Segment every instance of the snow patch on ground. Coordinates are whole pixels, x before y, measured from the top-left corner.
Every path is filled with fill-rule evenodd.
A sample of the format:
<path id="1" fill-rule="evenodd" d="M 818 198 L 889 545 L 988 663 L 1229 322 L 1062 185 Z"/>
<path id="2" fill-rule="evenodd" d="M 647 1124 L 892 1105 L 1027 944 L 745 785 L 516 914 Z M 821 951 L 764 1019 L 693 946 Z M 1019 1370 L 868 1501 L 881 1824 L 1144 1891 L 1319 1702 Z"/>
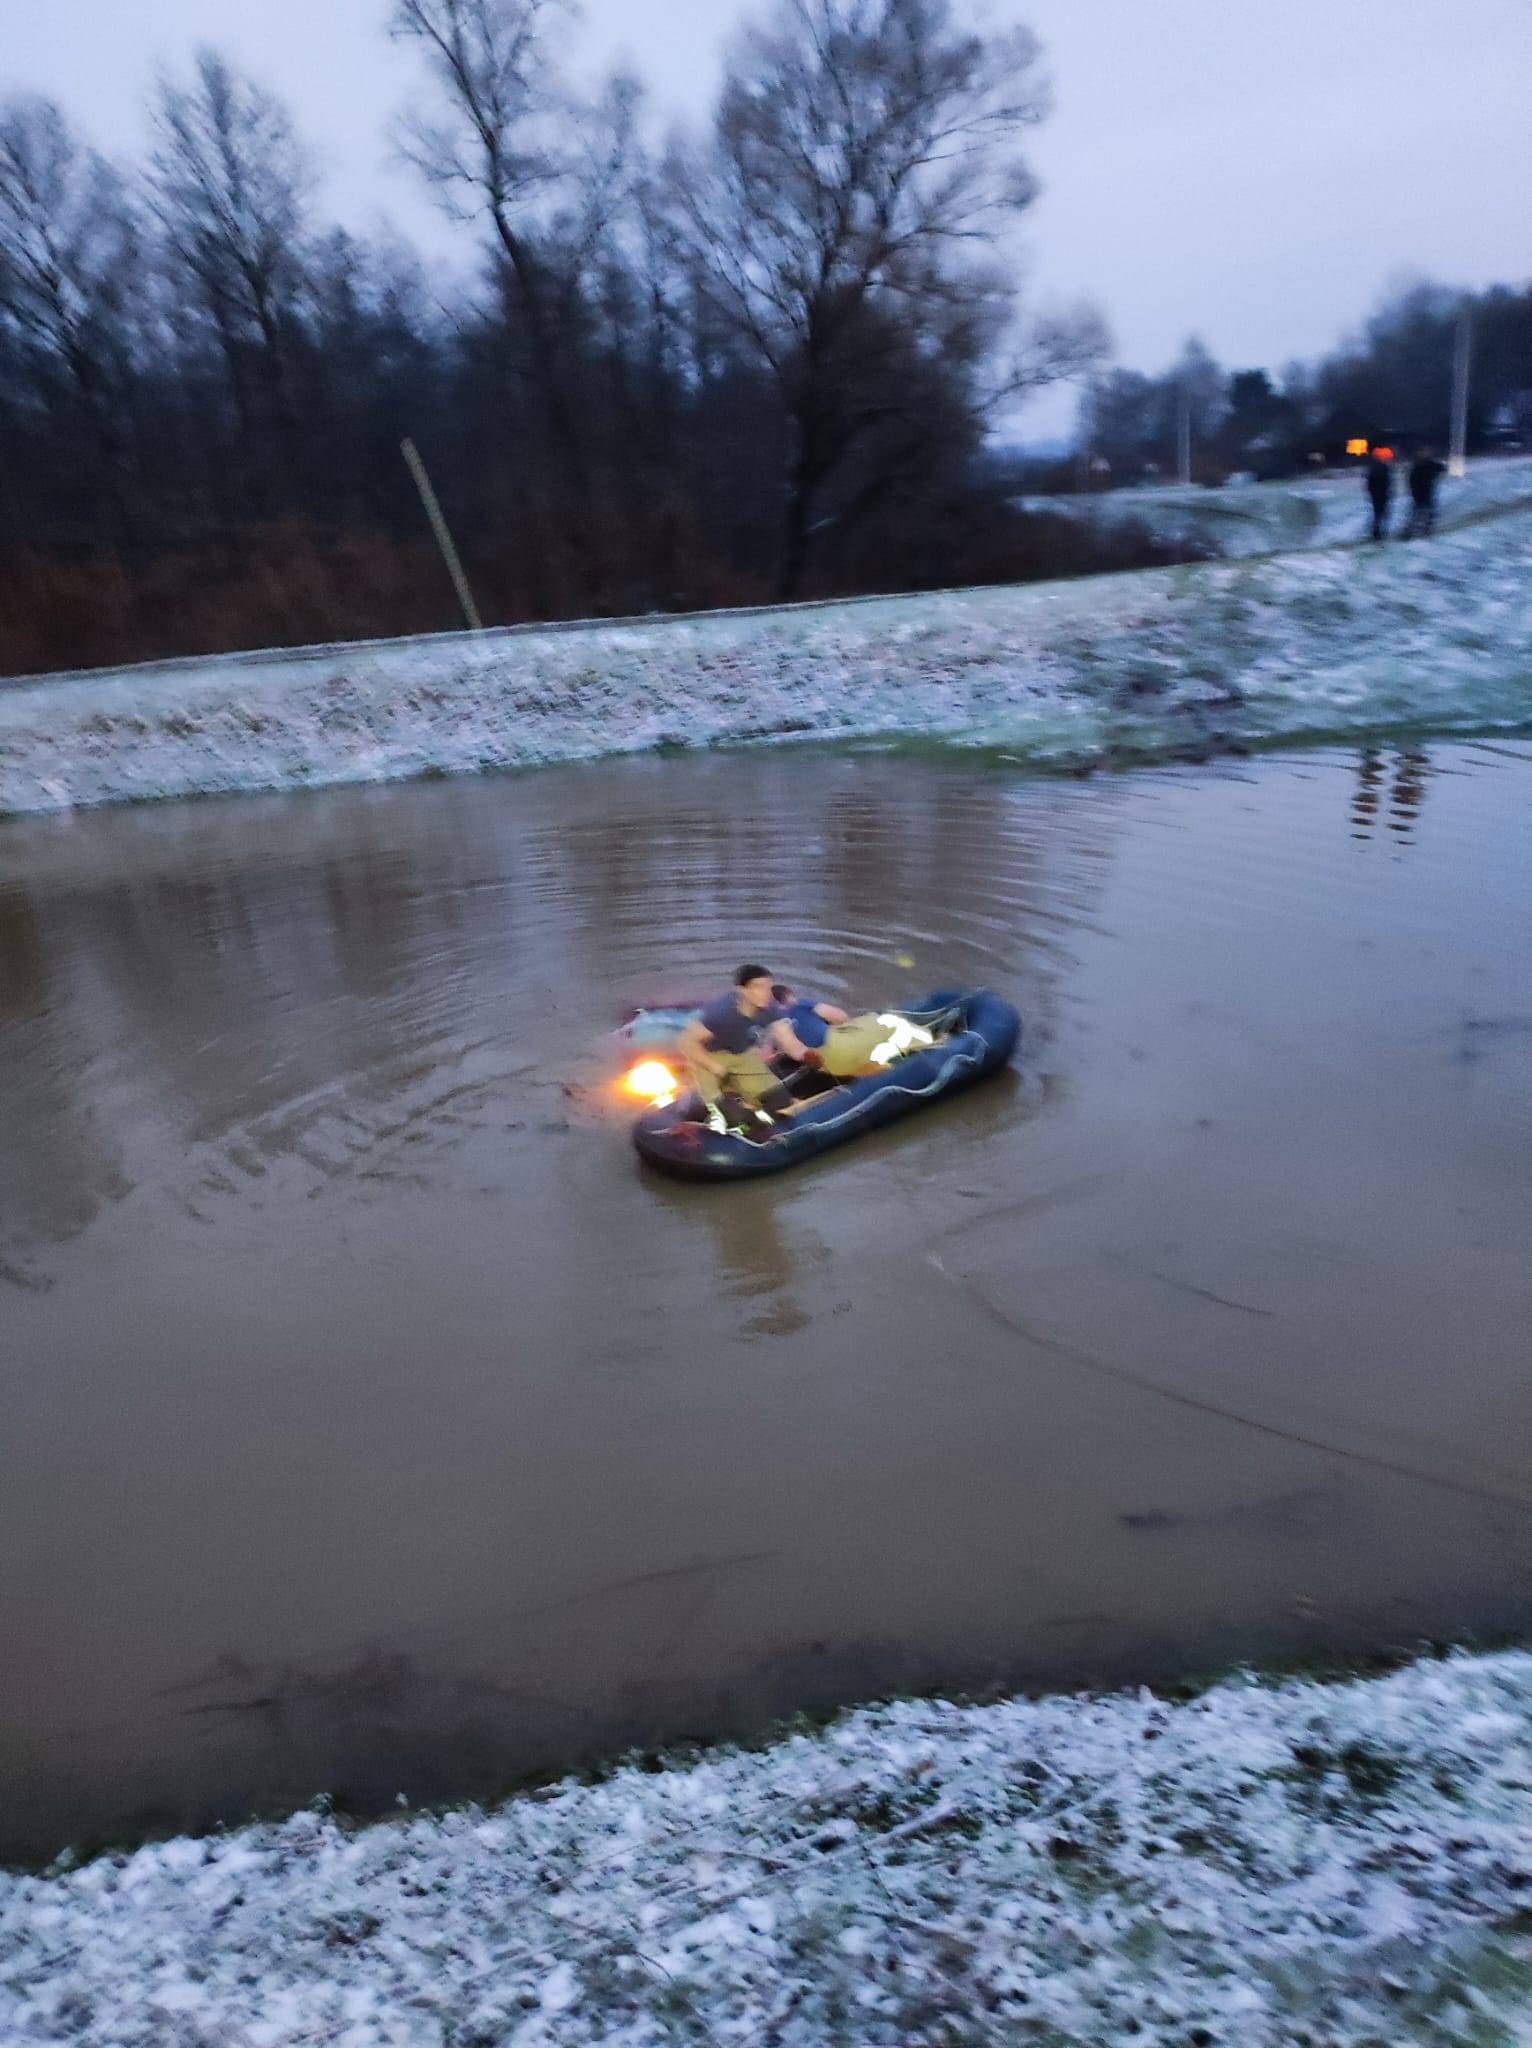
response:
<path id="1" fill-rule="evenodd" d="M 755 740 L 920 736 L 997 747 L 1046 765 L 1163 756 L 1279 741 L 1418 728 L 1450 733 L 1516 728 L 1532 716 L 1532 510 L 1524 508 L 1407 547 L 1334 549 L 1088 579 L 698 617 L 432 637 L 95 672 L 0 688 L 0 814 L 204 792 L 297 788 Z"/>
<path id="2" fill-rule="evenodd" d="M 874 1706 L 756 1753 L 725 1750 L 653 1773 L 632 1765 L 594 1786 L 568 1782 L 503 1805 L 350 1829 L 317 1812 L 204 1840 L 181 1839 L 42 1877 L 0 1875 L 0 2037 L 12 2048 L 85 2041 L 106 2048 L 492 2048 L 664 2048 L 664 2044 L 1078 2044 L 1101 2048 L 1372 2048 L 1402 2042 L 1514 2048 L 1532 2033 L 1532 1654 L 1513 1652 L 1420 1662 L 1384 1678 L 1338 1684 L 1227 1682 L 1188 1704 L 1138 1694 L 963 1707 L 936 1701 Z"/>

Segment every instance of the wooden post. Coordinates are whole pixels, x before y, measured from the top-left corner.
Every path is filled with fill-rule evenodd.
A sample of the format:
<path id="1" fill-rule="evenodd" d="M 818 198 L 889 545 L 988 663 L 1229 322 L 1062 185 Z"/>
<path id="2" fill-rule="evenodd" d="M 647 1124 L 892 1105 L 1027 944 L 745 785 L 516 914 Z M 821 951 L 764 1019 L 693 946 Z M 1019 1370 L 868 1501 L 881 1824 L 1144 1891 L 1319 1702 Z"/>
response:
<path id="1" fill-rule="evenodd" d="M 1466 297 L 1459 310 L 1455 336 L 1451 417 L 1450 472 L 1455 479 L 1466 474 L 1466 442 L 1471 340 L 1471 314 Z"/>
<path id="2" fill-rule="evenodd" d="M 457 594 L 464 616 L 471 630 L 481 633 L 484 629 L 451 535 L 423 462 L 413 441 L 407 437 L 401 444 L 402 453 L 410 470 Z"/>

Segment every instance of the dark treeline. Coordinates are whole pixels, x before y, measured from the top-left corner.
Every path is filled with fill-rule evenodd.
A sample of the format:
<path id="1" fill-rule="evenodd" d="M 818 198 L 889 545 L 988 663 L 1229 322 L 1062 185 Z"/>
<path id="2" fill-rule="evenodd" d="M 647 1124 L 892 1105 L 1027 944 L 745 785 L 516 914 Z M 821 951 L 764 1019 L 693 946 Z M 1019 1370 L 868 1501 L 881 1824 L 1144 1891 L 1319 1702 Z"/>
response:
<path id="1" fill-rule="evenodd" d="M 1282 474 L 1358 435 L 1444 440 L 1457 295 L 1423 286 L 1388 305 L 1362 336 L 1318 368 L 1226 374 L 1196 343 L 1164 378 L 1105 368 L 1106 330 L 1090 308 L 1041 317 L 1018 303 L 1015 227 L 1036 196 L 1025 144 L 1047 106 L 1031 34 L 975 30 L 957 0 L 769 0 L 728 49 L 723 90 L 704 129 L 657 144 L 636 82 L 617 76 L 592 101 L 570 89 L 567 0 L 379 0 L 380 22 L 416 59 L 419 84 L 397 142 L 477 255 L 443 274 L 400 238 L 359 238 L 327 222 L 310 152 L 282 104 L 212 51 L 159 86 L 144 160 L 112 165 L 45 99 L 0 101 L 0 675 L 166 654 L 452 627 L 456 600 L 399 448 L 410 436 L 425 458 L 486 621 L 515 622 L 1071 573 L 1167 558 L 1145 531 L 1096 532 L 1015 505 L 1016 468 L 994 458 L 992 433 L 1034 389 L 1089 377 L 1082 456 L 1026 478 L 1060 488 L 1174 472 L 1183 394 L 1197 475 Z M 1532 435 L 1532 293 L 1504 290 L 1476 300 L 1471 447 Z"/>
<path id="2" fill-rule="evenodd" d="M 1467 448 L 1472 454 L 1532 447 L 1532 284 L 1466 294 L 1422 282 L 1395 291 L 1356 337 L 1316 365 L 1292 365 L 1276 380 L 1262 368 L 1225 372 L 1195 338 L 1188 342 L 1180 360 L 1158 378 L 1119 367 L 1093 376 L 1083 408 L 1079 454 L 1042 467 L 1032 483 L 1073 490 L 1083 479 L 1099 487 L 1177 474 L 1184 412 L 1194 480 L 1213 484 L 1241 471 L 1272 479 L 1343 458 L 1349 441 L 1392 444 L 1402 453 L 1449 446 L 1454 357 L 1462 319 L 1467 321 L 1468 365 Z"/>
<path id="3" fill-rule="evenodd" d="M 451 627 L 454 597 L 399 449 L 409 435 L 424 456 L 487 621 L 513 621 L 1005 578 L 1099 566 L 1099 545 L 1065 523 L 1019 514 L 980 457 L 992 418 L 1030 389 L 1089 370 L 1105 353 L 1098 315 L 1022 319 L 1009 234 L 1036 194 L 1023 143 L 1045 110 L 1036 44 L 1027 32 L 975 33 L 947 0 L 775 0 L 731 46 L 723 92 L 704 132 L 653 145 L 637 84 L 619 76 L 590 104 L 570 91 L 563 67 L 564 0 L 396 0 L 386 26 L 419 60 L 419 93 L 399 143 L 450 214 L 478 235 L 478 267 L 444 284 L 402 240 L 365 240 L 325 223 L 310 155 L 282 104 L 212 51 L 157 91 L 151 152 L 130 168 L 107 163 L 47 100 L 0 105 L 0 674 L 197 650 Z M 1115 543 L 1126 559 L 1153 558 L 1143 537 Z"/>

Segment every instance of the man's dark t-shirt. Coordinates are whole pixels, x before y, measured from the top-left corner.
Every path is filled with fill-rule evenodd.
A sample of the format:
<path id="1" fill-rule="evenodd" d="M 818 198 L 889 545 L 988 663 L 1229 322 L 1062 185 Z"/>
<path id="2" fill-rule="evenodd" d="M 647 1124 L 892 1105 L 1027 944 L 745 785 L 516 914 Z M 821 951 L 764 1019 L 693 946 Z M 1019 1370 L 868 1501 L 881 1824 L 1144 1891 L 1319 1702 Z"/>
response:
<path id="1" fill-rule="evenodd" d="M 1437 458 L 1424 457 L 1419 459 L 1412 465 L 1409 475 L 1409 484 L 1413 503 L 1423 506 L 1430 506 L 1433 502 L 1438 482 L 1446 470 L 1446 465 Z"/>
<path id="2" fill-rule="evenodd" d="M 707 1004 L 700 1013 L 700 1021 L 710 1040 L 712 1050 L 738 1055 L 757 1047 L 769 1026 L 787 1013 L 774 1002 L 753 1016 L 743 1015 L 735 995 L 731 992 Z"/>

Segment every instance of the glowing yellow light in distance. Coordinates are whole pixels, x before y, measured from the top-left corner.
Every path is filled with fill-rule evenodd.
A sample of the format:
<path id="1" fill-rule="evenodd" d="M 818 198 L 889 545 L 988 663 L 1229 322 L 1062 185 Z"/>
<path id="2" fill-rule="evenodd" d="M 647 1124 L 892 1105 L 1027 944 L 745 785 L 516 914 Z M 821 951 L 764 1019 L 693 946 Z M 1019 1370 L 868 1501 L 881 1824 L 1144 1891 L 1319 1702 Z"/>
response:
<path id="1" fill-rule="evenodd" d="M 1346 444 L 1346 454 L 1353 456 L 1367 455 L 1369 448 L 1369 444 L 1366 438 L 1355 437 L 1348 440 Z"/>
<path id="2" fill-rule="evenodd" d="M 629 1094 L 661 1106 L 674 1099 L 677 1091 L 676 1077 L 665 1064 L 657 1060 L 646 1060 L 633 1067 L 625 1076 L 623 1084 Z"/>

